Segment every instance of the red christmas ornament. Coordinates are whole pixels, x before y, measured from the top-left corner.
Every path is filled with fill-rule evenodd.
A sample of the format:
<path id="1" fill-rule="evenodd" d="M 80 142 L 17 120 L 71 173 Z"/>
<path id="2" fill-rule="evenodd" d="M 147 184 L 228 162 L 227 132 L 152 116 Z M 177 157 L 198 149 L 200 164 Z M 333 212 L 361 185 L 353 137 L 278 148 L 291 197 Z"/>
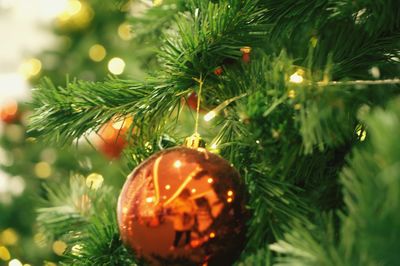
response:
<path id="1" fill-rule="evenodd" d="M 19 117 L 18 109 L 18 105 L 17 102 L 11 102 L 8 104 L 0 110 L 0 119 L 5 123 L 9 124 L 15 122 Z"/>
<path id="2" fill-rule="evenodd" d="M 132 119 L 126 119 L 121 122 L 110 122 L 105 125 L 99 132 L 100 138 L 101 138 L 98 145 L 99 150 L 110 159 L 118 159 L 123 151 L 127 144 L 126 138 L 126 134 L 132 122 Z"/>
<path id="3" fill-rule="evenodd" d="M 224 159 L 201 148 L 195 149 L 183 147 L 178 147 L 159 152 L 140 164 L 130 175 L 123 188 L 118 201 L 118 221 L 122 240 L 129 248 L 133 249 L 139 258 L 144 258 L 151 265 L 231 265 L 239 254 L 243 246 L 245 235 L 244 227 L 246 220 L 239 176 L 236 170 Z"/>
<path id="4" fill-rule="evenodd" d="M 220 76 L 223 72 L 223 68 L 220 66 L 218 67 L 214 70 L 214 74 L 218 76 Z"/>
<path id="5" fill-rule="evenodd" d="M 187 99 L 187 103 L 190 108 L 194 110 L 197 110 L 198 100 L 198 96 L 196 92 L 192 92 L 188 95 Z"/>
<path id="6" fill-rule="evenodd" d="M 242 52 L 242 61 L 245 63 L 249 63 L 250 61 L 250 59 L 251 47 L 247 46 L 243 47 L 239 50 Z"/>

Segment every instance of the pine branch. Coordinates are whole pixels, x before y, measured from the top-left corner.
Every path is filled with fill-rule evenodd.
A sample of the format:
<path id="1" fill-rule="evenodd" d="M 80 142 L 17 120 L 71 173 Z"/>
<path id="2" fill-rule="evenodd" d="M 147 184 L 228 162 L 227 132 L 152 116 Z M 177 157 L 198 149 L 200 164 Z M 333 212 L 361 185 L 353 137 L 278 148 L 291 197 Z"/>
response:
<path id="1" fill-rule="evenodd" d="M 377 108 L 363 115 L 362 118 L 367 126 L 367 139 L 366 144 L 354 150 L 348 162 L 348 166 L 343 171 L 341 177 L 344 188 L 344 200 L 346 204 L 346 214 L 342 214 L 342 221 L 343 225 L 341 233 L 342 240 L 341 244 L 349 261 L 355 264 L 374 265 L 372 264 L 395 265 L 400 260 L 400 256 L 396 249 L 399 244 L 400 234 L 400 216 L 398 212 L 400 205 L 399 199 L 400 177 L 400 148 L 398 138 L 400 130 L 400 98 L 397 98 L 389 103 L 385 109 Z"/>
<path id="2" fill-rule="evenodd" d="M 89 82 L 79 81 L 69 83 L 65 88 L 59 87 L 55 87 L 50 80 L 45 79 L 43 83 L 34 93 L 34 103 L 36 110 L 36 115 L 32 118 L 31 129 L 36 131 L 41 135 L 47 137 L 51 140 L 67 144 L 91 131 L 98 131 L 101 126 L 112 119 L 122 119 L 127 116 L 134 116 L 134 125 L 147 126 L 147 131 L 157 130 L 170 115 L 169 113 L 180 104 L 180 97 L 181 93 L 164 81 L 152 82 L 141 84 L 135 82 L 117 79 L 112 78 L 103 82 Z"/>
<path id="3" fill-rule="evenodd" d="M 64 265 L 136 265 L 135 260 L 131 252 L 125 248 L 119 236 L 118 224 L 115 211 L 116 201 L 115 192 L 108 187 L 104 186 L 97 190 L 93 190 L 87 186 L 84 178 L 80 176 L 75 176 L 71 178 L 69 185 L 59 185 L 47 188 L 47 199 L 43 201 L 44 207 L 37 210 L 39 214 L 37 220 L 41 232 L 46 234 L 50 238 L 61 239 L 66 243 L 68 247 L 64 254 Z"/>
<path id="4" fill-rule="evenodd" d="M 263 20 L 263 14 L 264 10 L 257 7 L 253 1 L 223 1 L 218 5 L 212 3 L 208 1 L 191 1 L 189 5 L 189 9 L 192 13 L 188 16 L 180 16 L 177 21 L 178 32 L 168 37 L 164 45 L 161 49 L 160 57 L 165 68 L 165 72 L 180 84 L 185 87 L 190 87 L 193 83 L 193 77 L 199 77 L 201 73 L 205 76 L 211 73 L 217 67 L 221 65 L 226 58 L 231 58 L 236 59 L 241 56 L 240 47 L 247 45 L 255 45 L 261 42 L 266 33 L 267 28 Z"/>

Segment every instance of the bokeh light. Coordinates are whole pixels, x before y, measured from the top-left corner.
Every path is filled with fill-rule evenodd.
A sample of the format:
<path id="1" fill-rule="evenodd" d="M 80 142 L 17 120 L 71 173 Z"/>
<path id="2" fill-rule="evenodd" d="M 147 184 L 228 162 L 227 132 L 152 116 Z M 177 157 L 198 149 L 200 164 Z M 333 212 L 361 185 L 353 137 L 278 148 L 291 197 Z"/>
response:
<path id="1" fill-rule="evenodd" d="M 113 74 L 118 75 L 122 74 L 125 68 L 125 63 L 122 58 L 117 57 L 113 57 L 108 63 L 108 70 Z"/>

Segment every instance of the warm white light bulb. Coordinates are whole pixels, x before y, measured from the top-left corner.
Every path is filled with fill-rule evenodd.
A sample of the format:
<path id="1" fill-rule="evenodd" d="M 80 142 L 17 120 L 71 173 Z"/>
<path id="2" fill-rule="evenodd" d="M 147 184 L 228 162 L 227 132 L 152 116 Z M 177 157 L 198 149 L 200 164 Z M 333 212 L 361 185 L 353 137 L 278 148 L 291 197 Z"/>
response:
<path id="1" fill-rule="evenodd" d="M 216 116 L 216 112 L 215 111 L 211 111 L 209 112 L 204 116 L 204 120 L 207 122 L 211 120 Z"/>
<path id="2" fill-rule="evenodd" d="M 115 57 L 108 62 L 108 70 L 113 74 L 118 75 L 122 74 L 125 68 L 125 63 L 121 58 Z"/>
<path id="3" fill-rule="evenodd" d="M 293 83 L 298 83 L 298 84 L 303 82 L 304 79 L 302 75 L 301 76 L 298 70 L 297 72 L 296 72 L 290 76 L 290 77 L 289 81 Z"/>

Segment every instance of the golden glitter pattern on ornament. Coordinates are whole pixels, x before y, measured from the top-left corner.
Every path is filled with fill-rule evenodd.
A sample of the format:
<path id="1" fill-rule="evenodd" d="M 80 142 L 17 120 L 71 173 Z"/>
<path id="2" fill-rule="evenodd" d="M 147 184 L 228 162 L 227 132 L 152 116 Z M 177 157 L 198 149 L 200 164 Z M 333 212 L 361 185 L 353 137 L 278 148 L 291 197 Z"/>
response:
<path id="1" fill-rule="evenodd" d="M 243 204 L 239 175 L 235 169 L 226 161 L 218 156 L 203 149 L 192 149 L 184 147 L 179 147 L 166 150 L 155 154 L 136 168 L 131 174 L 126 182 L 120 195 L 118 206 L 118 218 L 121 236 L 125 244 L 134 250 L 136 255 L 145 259 L 151 265 L 231 265 L 240 253 L 244 242 L 244 227 L 246 219 Z"/>

